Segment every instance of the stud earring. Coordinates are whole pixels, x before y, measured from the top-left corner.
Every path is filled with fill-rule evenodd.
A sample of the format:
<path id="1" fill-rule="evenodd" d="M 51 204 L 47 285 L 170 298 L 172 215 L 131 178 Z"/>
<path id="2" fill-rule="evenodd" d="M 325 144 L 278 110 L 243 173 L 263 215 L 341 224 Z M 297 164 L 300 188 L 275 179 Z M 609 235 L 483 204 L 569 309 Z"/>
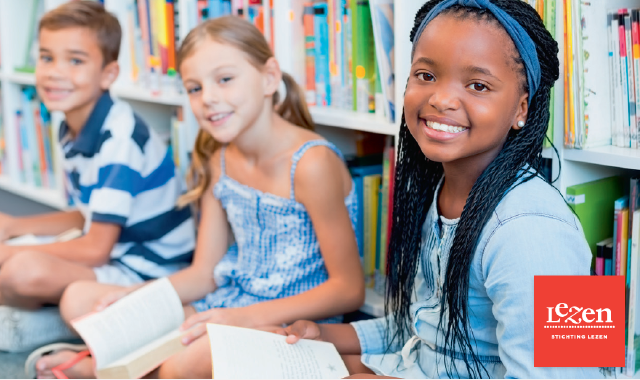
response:
<path id="1" fill-rule="evenodd" d="M 523 128 L 525 126 L 525 122 L 523 121 L 518 121 L 517 123 L 518 127 Z"/>

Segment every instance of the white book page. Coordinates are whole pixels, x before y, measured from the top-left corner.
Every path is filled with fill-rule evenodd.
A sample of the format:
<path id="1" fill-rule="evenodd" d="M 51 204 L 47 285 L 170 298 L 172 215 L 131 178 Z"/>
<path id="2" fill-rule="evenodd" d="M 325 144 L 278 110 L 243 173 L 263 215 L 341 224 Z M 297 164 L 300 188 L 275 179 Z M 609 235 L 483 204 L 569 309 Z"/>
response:
<path id="1" fill-rule="evenodd" d="M 29 246 L 36 245 L 47 244 L 55 242 L 55 236 L 36 236 L 31 234 L 27 234 L 7 240 L 3 244 L 7 245 L 18 246 Z"/>
<path id="2" fill-rule="evenodd" d="M 98 370 L 109 366 L 114 362 L 179 327 L 185 319 L 182 304 L 170 281 L 165 277 L 146 285 L 113 304 L 103 311 L 85 316 L 71 322 L 73 326 L 91 350 Z"/>
<path id="3" fill-rule="evenodd" d="M 333 344 L 325 342 L 302 340 L 292 345 L 285 342 L 286 337 L 262 331 L 222 325 L 207 324 L 211 348 L 213 368 L 213 378 L 218 379 L 333 379 L 345 377 L 349 375 L 345 365 Z"/>

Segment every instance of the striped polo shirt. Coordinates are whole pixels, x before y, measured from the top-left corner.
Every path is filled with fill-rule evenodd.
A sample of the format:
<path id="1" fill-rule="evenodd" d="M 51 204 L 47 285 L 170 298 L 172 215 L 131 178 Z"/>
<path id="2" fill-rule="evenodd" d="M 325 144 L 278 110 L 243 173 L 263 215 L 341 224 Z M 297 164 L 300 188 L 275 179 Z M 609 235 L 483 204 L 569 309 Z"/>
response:
<path id="1" fill-rule="evenodd" d="M 185 188 L 166 145 L 132 110 L 127 103 L 112 100 L 108 92 L 104 92 L 96 104 L 86 123 L 75 139 L 64 121 L 61 125 L 59 135 L 64 154 L 63 165 L 68 193 L 85 218 L 85 233 L 89 230 L 91 222 L 113 223 L 122 227 L 119 239 L 111 253 L 111 263 L 128 268 L 145 280 L 165 276 L 190 265 L 195 245 L 195 227 L 189 208 L 178 209 L 175 203 Z"/>

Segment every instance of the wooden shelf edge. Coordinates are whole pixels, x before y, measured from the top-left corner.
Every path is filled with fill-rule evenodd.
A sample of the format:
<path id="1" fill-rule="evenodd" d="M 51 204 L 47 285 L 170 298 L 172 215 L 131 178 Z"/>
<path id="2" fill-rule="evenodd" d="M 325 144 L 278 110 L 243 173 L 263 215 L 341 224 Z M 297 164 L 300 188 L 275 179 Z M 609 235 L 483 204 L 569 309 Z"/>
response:
<path id="1" fill-rule="evenodd" d="M 54 189 L 39 188 L 23 184 L 17 184 L 13 181 L 5 176 L 0 176 L 0 189 L 4 190 L 27 199 L 61 210 L 67 210 L 69 207 L 65 199 L 58 190 Z"/>

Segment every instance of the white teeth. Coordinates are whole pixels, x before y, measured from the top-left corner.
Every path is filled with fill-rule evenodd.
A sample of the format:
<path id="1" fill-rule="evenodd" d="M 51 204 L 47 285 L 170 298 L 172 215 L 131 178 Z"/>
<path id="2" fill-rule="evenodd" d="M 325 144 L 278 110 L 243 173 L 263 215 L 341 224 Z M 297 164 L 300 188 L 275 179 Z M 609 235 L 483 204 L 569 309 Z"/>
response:
<path id="1" fill-rule="evenodd" d="M 210 117 L 210 119 L 209 120 L 214 122 L 220 120 L 229 115 L 229 113 L 226 113 L 222 114 L 218 114 L 214 116 Z"/>
<path id="2" fill-rule="evenodd" d="M 451 133 L 458 133 L 468 129 L 464 127 L 452 126 L 431 121 L 427 121 L 426 123 L 429 128 L 440 131 Z"/>

